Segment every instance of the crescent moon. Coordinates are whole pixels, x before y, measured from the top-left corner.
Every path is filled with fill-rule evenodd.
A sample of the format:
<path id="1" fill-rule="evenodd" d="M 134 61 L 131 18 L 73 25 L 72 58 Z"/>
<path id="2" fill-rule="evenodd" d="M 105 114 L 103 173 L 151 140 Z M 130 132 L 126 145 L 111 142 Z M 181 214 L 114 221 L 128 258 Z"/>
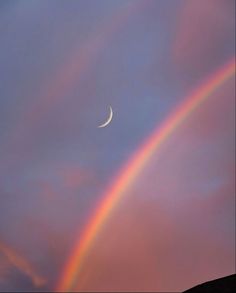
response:
<path id="1" fill-rule="evenodd" d="M 109 107 L 110 111 L 109 116 L 107 120 L 105 120 L 107 121 L 102 124 L 97 127 L 99 128 L 103 128 L 107 126 L 109 123 L 110 125 L 111 120 L 112 122 L 113 115 L 113 111 L 111 106 Z"/>

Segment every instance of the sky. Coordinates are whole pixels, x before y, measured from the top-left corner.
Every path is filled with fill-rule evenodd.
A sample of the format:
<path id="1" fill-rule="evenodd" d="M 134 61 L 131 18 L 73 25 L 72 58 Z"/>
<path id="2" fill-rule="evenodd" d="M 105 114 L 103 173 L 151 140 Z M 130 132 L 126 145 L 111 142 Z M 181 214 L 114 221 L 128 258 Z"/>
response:
<path id="1" fill-rule="evenodd" d="M 54 291 L 62 277 L 65 267 L 76 243 L 82 238 L 86 226 L 108 187 L 122 168 L 150 135 L 184 100 L 195 89 L 232 59 L 235 53 L 235 30 L 234 1 L 212 0 L 95 0 L 48 1 L 2 0 L 0 4 L 0 235 L 0 291 Z M 235 139 L 235 84 L 231 77 L 179 126 L 151 159 L 117 205 L 94 241 L 74 284 L 74 290 L 99 292 L 124 291 L 178 292 L 205 281 L 235 273 L 235 169 L 234 165 Z M 98 128 L 108 117 L 110 105 L 113 109 L 113 119 L 106 128 Z"/>

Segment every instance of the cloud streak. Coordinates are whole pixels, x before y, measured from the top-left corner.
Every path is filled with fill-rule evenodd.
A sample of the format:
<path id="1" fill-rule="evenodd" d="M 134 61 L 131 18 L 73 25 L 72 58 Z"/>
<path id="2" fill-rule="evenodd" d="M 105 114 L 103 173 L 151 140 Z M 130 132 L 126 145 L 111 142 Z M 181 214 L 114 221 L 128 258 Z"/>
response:
<path id="1" fill-rule="evenodd" d="M 6 257 L 10 264 L 27 276 L 31 279 L 32 283 L 37 287 L 41 287 L 45 285 L 46 283 L 46 279 L 42 277 L 37 273 L 33 267 L 24 257 L 20 255 L 14 250 L 5 244 L 1 241 L 0 244 L 0 252 Z"/>

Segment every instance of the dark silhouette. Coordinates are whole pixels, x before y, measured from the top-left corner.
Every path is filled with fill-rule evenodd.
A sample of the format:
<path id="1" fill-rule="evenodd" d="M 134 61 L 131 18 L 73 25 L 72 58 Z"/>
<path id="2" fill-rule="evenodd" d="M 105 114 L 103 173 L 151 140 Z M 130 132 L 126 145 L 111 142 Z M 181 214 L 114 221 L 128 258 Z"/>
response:
<path id="1" fill-rule="evenodd" d="M 198 285 L 192 288 L 185 291 L 183 292 L 188 293 L 231 293 L 236 292 L 236 274 L 234 274 L 229 276 L 228 276 L 214 280 Z"/>

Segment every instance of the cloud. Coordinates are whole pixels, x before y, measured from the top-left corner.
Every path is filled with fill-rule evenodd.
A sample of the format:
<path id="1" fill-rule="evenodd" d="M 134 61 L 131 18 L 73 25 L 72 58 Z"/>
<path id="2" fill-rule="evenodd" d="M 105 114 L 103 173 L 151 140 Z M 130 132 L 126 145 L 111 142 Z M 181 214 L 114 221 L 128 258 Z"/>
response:
<path id="1" fill-rule="evenodd" d="M 87 171 L 79 167 L 70 165 L 72 166 L 66 165 L 68 166 L 64 166 L 59 170 L 58 174 L 61 179 L 62 184 L 64 187 L 65 188 L 72 191 L 73 190 L 74 190 L 80 186 L 84 186 L 86 184 L 91 181 L 92 177 L 93 177 L 92 174 L 89 174 L 89 171 Z"/>
<path id="2" fill-rule="evenodd" d="M 11 248 L 2 242 L 0 242 L 0 250 L 2 254 L 6 257 L 10 264 L 27 276 L 31 279 L 32 283 L 37 287 L 41 287 L 45 285 L 46 283 L 46 279 L 45 279 L 39 275 L 28 261 Z"/>
<path id="3" fill-rule="evenodd" d="M 234 9 L 234 5 L 233 1 L 210 0 L 208 1 L 201 0 L 199 1 L 191 0 L 183 2 L 182 11 L 180 11 L 177 23 L 176 30 L 175 39 L 173 47 L 173 61 L 176 67 L 176 71 L 180 74 L 181 78 L 185 78 L 186 81 L 195 81 L 215 70 L 216 66 L 220 66 L 229 54 L 234 55 L 234 18 L 233 13 Z"/>
<path id="4" fill-rule="evenodd" d="M 1 254 L 0 255 L 0 283 L 1 283 L 7 279 L 9 274 L 9 263 L 6 258 L 6 257 Z"/>

